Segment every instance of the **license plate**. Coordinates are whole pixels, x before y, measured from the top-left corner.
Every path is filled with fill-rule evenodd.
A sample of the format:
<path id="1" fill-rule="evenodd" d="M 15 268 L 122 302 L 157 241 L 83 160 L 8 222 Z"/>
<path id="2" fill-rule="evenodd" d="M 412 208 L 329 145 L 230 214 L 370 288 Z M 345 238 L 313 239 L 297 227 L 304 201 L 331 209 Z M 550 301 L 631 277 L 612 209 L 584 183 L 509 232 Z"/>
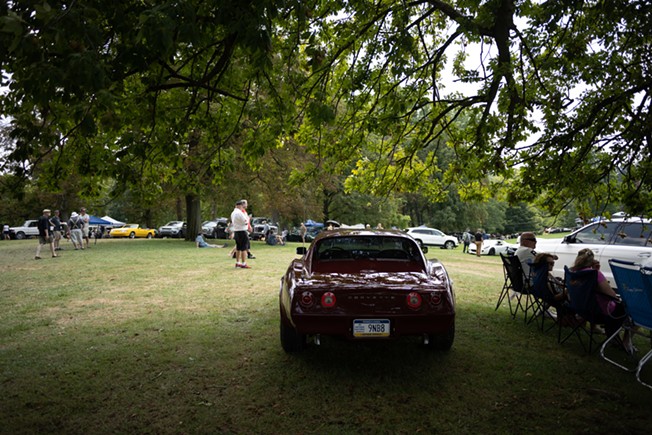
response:
<path id="1" fill-rule="evenodd" d="M 390 321 L 387 319 L 355 319 L 353 322 L 353 337 L 389 337 L 390 333 Z"/>

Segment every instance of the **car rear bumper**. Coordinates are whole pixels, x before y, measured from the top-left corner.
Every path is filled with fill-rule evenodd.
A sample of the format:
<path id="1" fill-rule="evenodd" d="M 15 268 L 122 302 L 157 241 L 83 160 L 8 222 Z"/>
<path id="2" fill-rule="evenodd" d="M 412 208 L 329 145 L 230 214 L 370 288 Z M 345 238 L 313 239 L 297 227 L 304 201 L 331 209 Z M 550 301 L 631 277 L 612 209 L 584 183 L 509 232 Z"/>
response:
<path id="1" fill-rule="evenodd" d="M 305 334 L 317 334 L 339 336 L 352 339 L 358 339 L 353 334 L 353 322 L 357 319 L 386 319 L 390 321 L 390 336 L 385 338 L 395 338 L 403 336 L 430 334 L 439 334 L 447 332 L 454 326 L 455 314 L 451 312 L 421 315 L 417 314 L 393 315 L 361 316 L 325 315 L 321 314 L 317 315 L 302 314 L 292 316 L 292 322 L 298 333 Z"/>

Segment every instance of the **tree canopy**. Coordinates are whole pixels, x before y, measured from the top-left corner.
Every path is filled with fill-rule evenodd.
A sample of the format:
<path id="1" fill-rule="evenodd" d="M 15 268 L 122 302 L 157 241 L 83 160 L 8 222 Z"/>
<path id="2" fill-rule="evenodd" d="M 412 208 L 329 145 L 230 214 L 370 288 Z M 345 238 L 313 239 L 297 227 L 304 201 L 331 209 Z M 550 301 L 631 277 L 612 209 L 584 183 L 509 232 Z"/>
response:
<path id="1" fill-rule="evenodd" d="M 94 195 L 109 177 L 117 191 L 129 189 L 151 204 L 164 189 L 173 189 L 186 198 L 190 225 L 198 225 L 198 199 L 214 191 L 210 186 L 246 170 L 254 176 L 266 175 L 295 195 L 308 185 L 325 199 L 345 192 L 377 195 L 418 193 L 429 202 L 446 202 L 453 189 L 462 201 L 485 200 L 499 194 L 512 203 L 536 202 L 556 213 L 572 202 L 586 215 L 617 201 L 633 215 L 650 212 L 652 121 L 650 117 L 652 6 L 648 1 L 384 0 L 244 0 L 239 2 L 190 0 L 101 2 L 15 0 L 0 5 L 0 68 L 3 72 L 0 111 L 12 122 L 2 158 L 4 169 L 51 187 L 73 176 L 83 194 Z M 270 159 L 287 174 L 284 180 L 263 169 Z M 294 160 L 286 154 L 297 149 Z"/>

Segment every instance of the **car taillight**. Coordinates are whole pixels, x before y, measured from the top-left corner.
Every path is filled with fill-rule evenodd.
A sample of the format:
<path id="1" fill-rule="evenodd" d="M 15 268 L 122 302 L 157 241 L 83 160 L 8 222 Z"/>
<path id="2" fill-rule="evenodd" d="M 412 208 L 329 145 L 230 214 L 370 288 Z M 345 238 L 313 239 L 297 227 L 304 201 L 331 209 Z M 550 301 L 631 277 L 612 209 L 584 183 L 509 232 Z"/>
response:
<path id="1" fill-rule="evenodd" d="M 311 307 L 314 303 L 314 298 L 313 294 L 309 291 L 304 291 L 301 295 L 300 300 L 300 304 L 305 308 Z"/>
<path id="2" fill-rule="evenodd" d="M 417 309 L 421 306 L 422 302 L 422 299 L 419 293 L 415 292 L 410 292 L 407 296 L 407 297 L 406 301 L 409 308 L 413 309 Z"/>
<path id="3" fill-rule="evenodd" d="M 430 304 L 434 306 L 436 306 L 442 303 L 442 294 L 438 292 L 435 292 L 431 294 Z"/>
<path id="4" fill-rule="evenodd" d="M 321 303 L 324 308 L 332 308 L 336 303 L 336 298 L 334 293 L 331 292 L 327 292 L 323 294 L 321 299 Z"/>

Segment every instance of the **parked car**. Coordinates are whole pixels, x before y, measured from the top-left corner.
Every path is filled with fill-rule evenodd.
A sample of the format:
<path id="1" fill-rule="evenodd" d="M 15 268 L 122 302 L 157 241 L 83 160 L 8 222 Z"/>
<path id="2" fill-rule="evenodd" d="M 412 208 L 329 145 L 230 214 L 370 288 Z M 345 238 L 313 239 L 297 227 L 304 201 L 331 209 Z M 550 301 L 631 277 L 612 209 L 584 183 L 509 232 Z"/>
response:
<path id="1" fill-rule="evenodd" d="M 263 240 L 265 235 L 264 234 L 264 229 L 266 224 L 268 225 L 269 229 L 275 233 L 278 233 L 278 224 L 274 223 L 270 218 L 262 217 L 256 217 L 251 219 L 252 232 L 249 237 L 253 240 Z"/>
<path id="2" fill-rule="evenodd" d="M 228 218 L 219 218 L 214 220 L 205 222 L 202 225 L 202 233 L 205 238 L 228 239 L 228 230 L 227 232 Z"/>
<path id="3" fill-rule="evenodd" d="M 454 249 L 459 243 L 458 239 L 453 236 L 447 235 L 437 229 L 421 226 L 419 227 L 413 227 L 405 229 L 405 231 L 423 246 L 439 246 L 448 249 Z"/>
<path id="4" fill-rule="evenodd" d="M 518 246 L 514 244 L 510 244 L 503 240 L 497 240 L 489 239 L 483 241 L 481 251 L 481 255 L 497 255 L 502 254 L 506 255 L 513 254 L 516 250 Z M 468 249 L 468 253 L 475 255 L 476 253 L 476 247 L 475 243 L 471 243 Z"/>
<path id="5" fill-rule="evenodd" d="M 281 345 L 286 352 L 299 351 L 307 345 L 309 337 L 319 344 L 321 335 L 338 336 L 353 340 L 383 340 L 413 335 L 423 337 L 425 343 L 437 349 L 447 350 L 453 345 L 455 329 L 455 298 L 451 281 L 443 265 L 436 261 L 427 260 L 418 243 L 404 232 L 393 230 L 359 230 L 337 229 L 320 233 L 309 248 L 298 246 L 297 251 L 302 257 L 292 261 L 281 280 L 280 289 L 280 331 Z"/>
<path id="6" fill-rule="evenodd" d="M 32 237 L 37 237 L 39 233 L 38 228 L 38 220 L 26 220 L 22 226 L 10 227 L 10 238 L 19 240 Z"/>
<path id="7" fill-rule="evenodd" d="M 167 237 L 184 238 L 187 225 L 184 221 L 170 221 L 163 226 L 159 227 L 158 232 L 158 237 Z"/>
<path id="8" fill-rule="evenodd" d="M 125 224 L 123 226 L 111 229 L 109 235 L 113 238 L 127 237 L 132 239 L 135 238 L 146 238 L 150 239 L 155 236 L 155 229 L 142 228 L 137 224 Z"/>
<path id="9" fill-rule="evenodd" d="M 548 252 L 556 254 L 559 258 L 555 263 L 553 275 L 563 278 L 564 274 L 564 266 L 572 267 L 579 250 L 589 247 L 594 253 L 595 257 L 600 263 L 600 268 L 613 287 L 615 284 L 610 267 L 608 263 L 608 259 L 616 259 L 640 263 L 652 257 L 652 223 L 649 219 L 633 218 L 614 220 L 605 220 L 591 223 L 568 235 L 561 239 L 539 239 L 536 248 L 536 252 Z"/>

